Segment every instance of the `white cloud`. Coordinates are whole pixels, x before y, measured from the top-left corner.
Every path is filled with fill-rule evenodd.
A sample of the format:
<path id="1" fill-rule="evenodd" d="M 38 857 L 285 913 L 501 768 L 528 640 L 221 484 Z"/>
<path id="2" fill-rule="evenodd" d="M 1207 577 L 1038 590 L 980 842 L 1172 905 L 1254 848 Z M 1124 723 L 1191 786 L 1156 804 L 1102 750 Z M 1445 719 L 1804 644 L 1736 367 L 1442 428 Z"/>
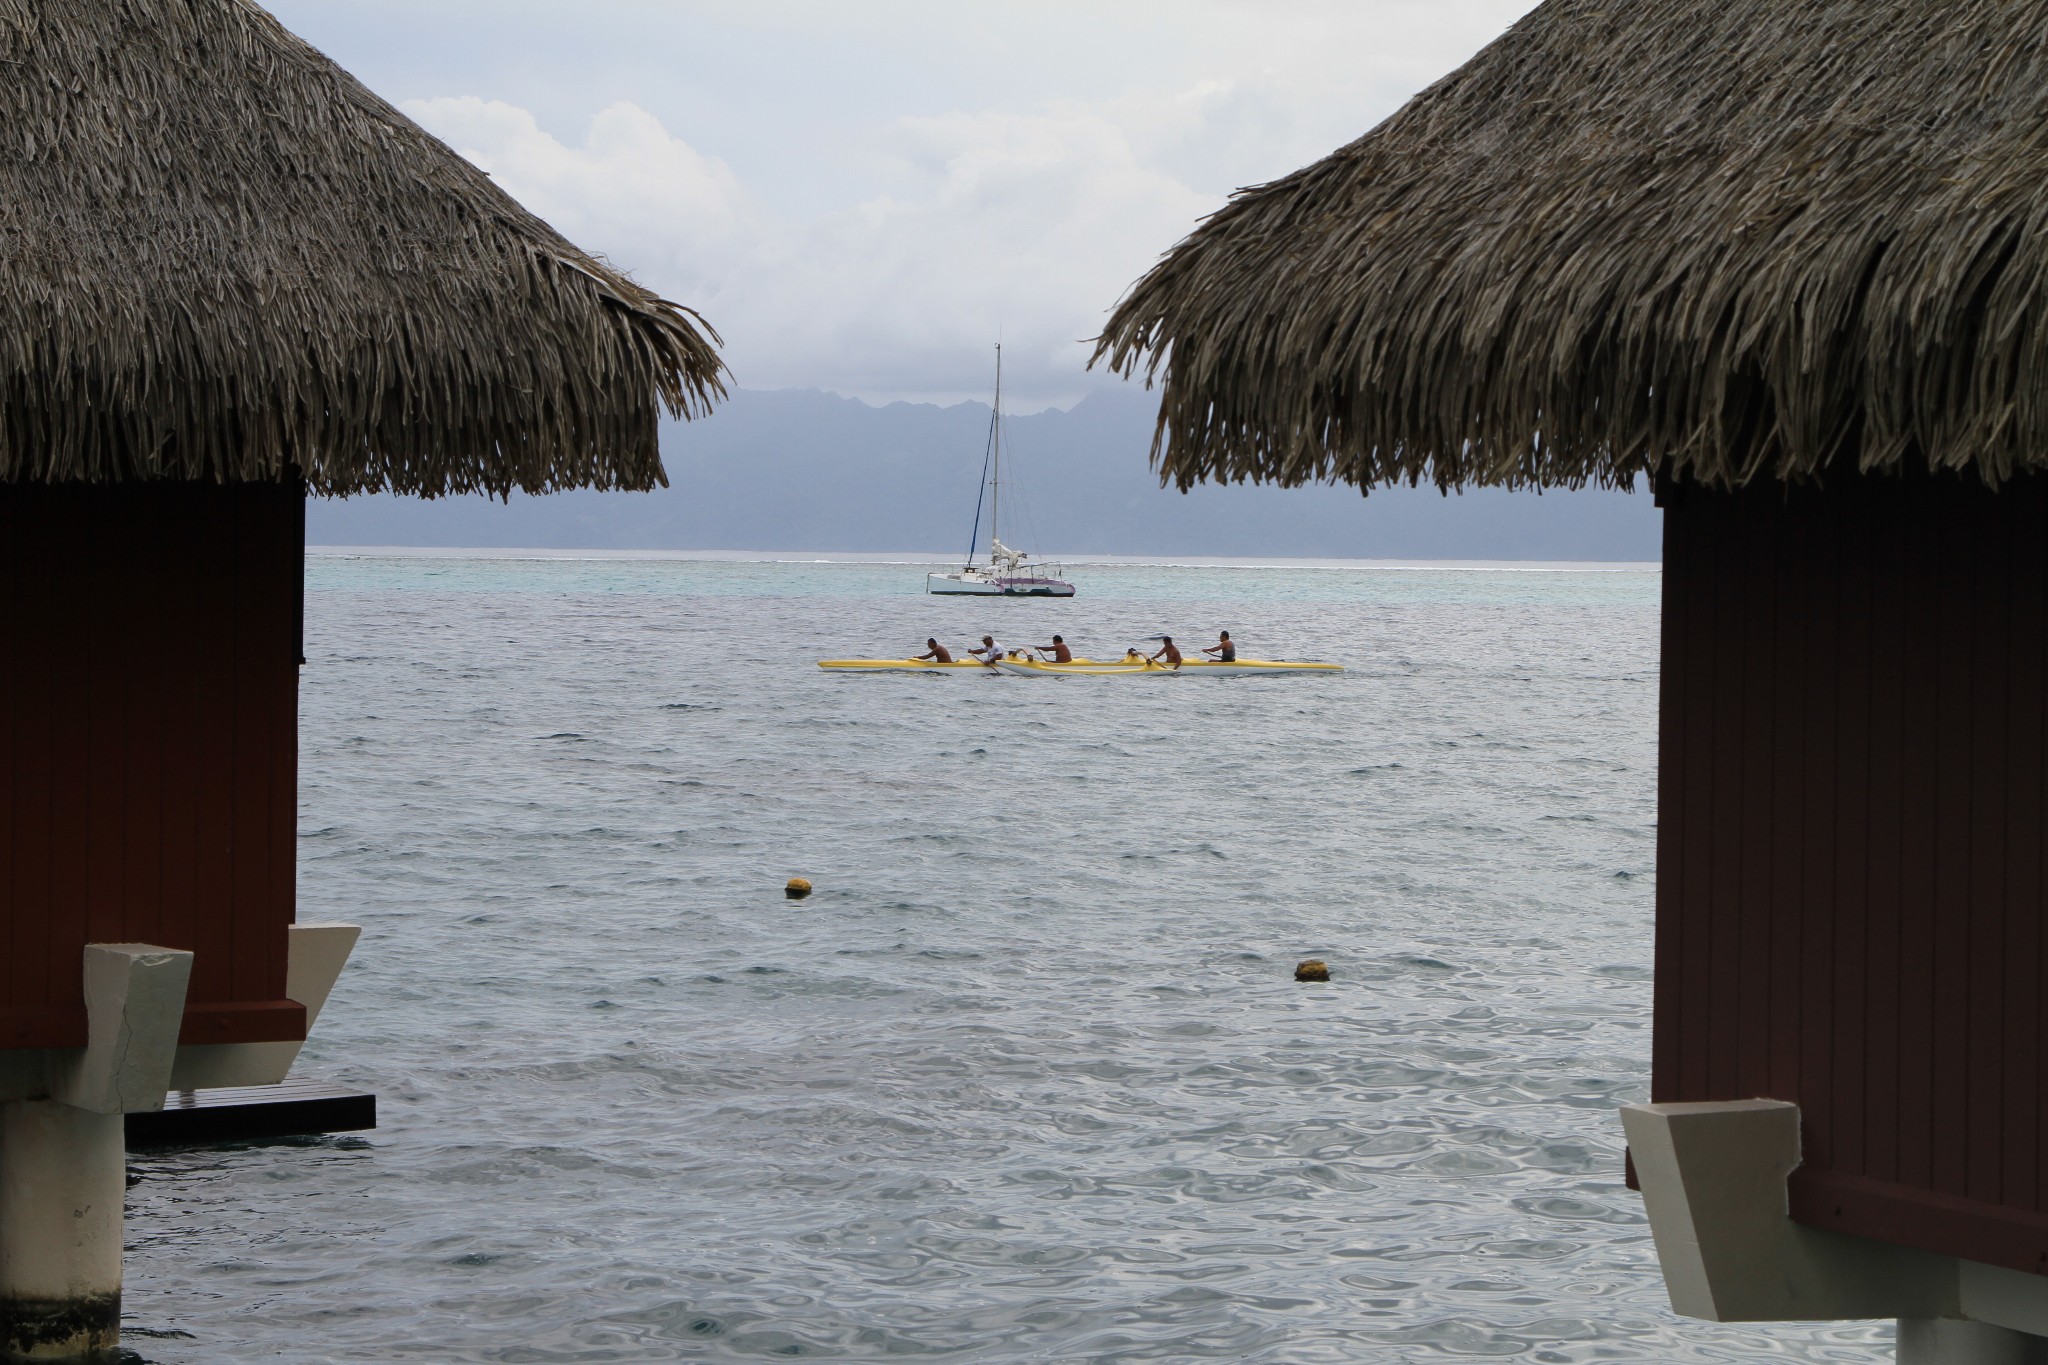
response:
<path id="1" fill-rule="evenodd" d="M 1038 115 L 966 114 L 903 121 L 893 137 L 896 162 L 892 191 L 802 227 L 786 257 L 736 291 L 755 305 L 747 314 L 777 327 L 771 371 L 778 383 L 827 374 L 826 386 L 861 393 L 920 392 L 942 395 L 977 391 L 986 385 L 989 343 L 1003 336 L 1014 385 L 1027 404 L 1075 397 L 1087 339 L 1098 332 L 1104 310 L 1164 245 L 1176 239 L 1214 202 L 1149 164 L 1127 130 L 1089 110 Z M 821 314 L 822 328 L 805 330 L 803 317 Z"/>
<path id="2" fill-rule="evenodd" d="M 1149 0 L 1113 14 L 1085 0 L 963 6 L 918 0 L 769 0 L 740 11 L 705 0 L 587 0 L 645 35 L 631 51 L 592 56 L 562 9 L 525 0 L 518 48 L 429 43 L 380 51 L 443 52 L 476 65 L 482 88 L 518 92 L 519 99 L 419 97 L 401 105 L 563 232 L 667 295 L 700 308 L 724 336 L 736 380 L 749 387 L 814 386 L 872 398 L 977 396 L 987 387 L 988 347 L 1000 331 L 1018 406 L 1071 401 L 1087 388 L 1086 346 L 1123 290 L 1235 187 L 1281 175 L 1356 136 L 1523 11 L 1530 0 Z M 447 0 L 434 14 L 433 22 L 462 27 L 469 0 Z M 312 0 L 276 0 L 307 15 L 363 14 Z M 467 79 L 416 65 L 415 81 Z M 546 50 L 562 59 L 541 69 L 525 54 Z"/>
<path id="3" fill-rule="evenodd" d="M 1084 341 L 1098 330 L 1105 310 L 1135 276 L 1217 202 L 1150 163 L 1143 134 L 1185 122 L 1182 116 L 1119 120 L 1100 110 L 1077 108 L 1034 115 L 963 114 L 899 120 L 879 157 L 888 189 L 807 223 L 773 219 L 728 169 L 633 105 L 614 105 L 597 115 L 581 145 L 568 145 L 541 130 L 532 115 L 507 104 L 460 97 L 410 102 L 405 109 L 571 239 L 604 254 L 662 293 L 702 309 L 723 334 L 737 380 L 748 387 L 815 386 L 874 398 L 964 396 L 986 388 L 990 343 L 1002 335 L 1021 407 L 1073 399 L 1083 383 Z"/>
<path id="4" fill-rule="evenodd" d="M 540 129 L 532 114 L 507 103 L 460 96 L 407 102 L 405 111 L 497 180 L 510 193 L 580 246 L 607 255 L 681 300 L 693 302 L 716 290 L 767 228 L 762 210 L 725 164 L 671 135 L 654 116 L 632 104 L 615 104 L 594 115 L 582 145 L 570 147 Z"/>

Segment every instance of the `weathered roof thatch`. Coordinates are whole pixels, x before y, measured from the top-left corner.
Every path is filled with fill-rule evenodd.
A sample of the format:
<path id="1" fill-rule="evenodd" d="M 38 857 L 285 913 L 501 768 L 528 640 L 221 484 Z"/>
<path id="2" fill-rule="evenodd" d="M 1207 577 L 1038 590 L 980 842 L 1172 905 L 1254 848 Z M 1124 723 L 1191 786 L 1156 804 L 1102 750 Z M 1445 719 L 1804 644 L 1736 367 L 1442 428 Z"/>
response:
<path id="1" fill-rule="evenodd" d="M 1127 374 L 1142 365 L 1163 373 L 1161 470 L 1184 488 L 1201 479 L 1531 485 L 1627 483 L 1645 469 L 1719 485 L 1918 462 L 2003 476 L 2048 465 L 2048 3 L 2038 0 L 1549 0 L 1482 53 L 1361 139 L 1289 177 L 1243 192 L 1165 257 L 1118 306 L 1096 353 Z"/>
<path id="2" fill-rule="evenodd" d="M 466 162 L 246 0 L 0 0 L 0 481 L 274 478 L 296 465 L 316 491 L 342 494 L 385 487 L 407 493 L 650 487 L 663 480 L 656 444 L 659 408 L 692 413 L 722 393 L 715 333 L 556 234 Z"/>

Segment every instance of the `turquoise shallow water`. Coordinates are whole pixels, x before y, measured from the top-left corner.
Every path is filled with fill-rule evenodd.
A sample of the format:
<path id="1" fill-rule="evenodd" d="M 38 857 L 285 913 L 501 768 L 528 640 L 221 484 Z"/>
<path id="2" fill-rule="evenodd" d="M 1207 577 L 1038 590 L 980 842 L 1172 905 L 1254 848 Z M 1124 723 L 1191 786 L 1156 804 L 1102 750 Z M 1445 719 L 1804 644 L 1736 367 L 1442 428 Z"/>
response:
<path id="1" fill-rule="evenodd" d="M 919 596 L 923 565 L 319 556 L 311 561 L 302 732 L 301 914 L 367 929 L 301 1066 L 379 1092 L 384 1126 L 373 1135 L 154 1156 L 135 1162 L 128 1306 L 133 1346 L 151 1361 L 603 1361 L 915 1358 L 932 1361 L 1870 1360 L 1883 1354 L 1882 1327 L 1725 1328 L 1678 1321 L 1665 1306 L 1638 1200 L 1621 1187 L 1617 1107 L 1647 1090 L 1656 574 L 1077 565 L 1074 601 L 974 603 Z M 815 658 L 901 651 L 929 635 L 1065 636 L 1095 654 L 1162 631 L 1205 642 L 1227 625 L 1250 653 L 1335 659 L 1344 676 L 1230 681 L 822 675 Z M 1291 964 L 1313 954 L 1331 963 L 1331 984 L 1297 985 Z M 819 885 L 807 903 L 780 897 L 791 874 Z"/>
<path id="2" fill-rule="evenodd" d="M 331 550 L 309 558 L 309 588 L 342 592 L 389 590 L 558 595 L 642 594 L 691 597 L 852 598 L 922 597 L 923 574 L 959 566 L 864 557 L 860 562 L 794 558 L 716 559 L 695 555 L 629 554 L 577 557 L 567 552 L 441 552 L 392 555 Z M 1332 562 L 1225 565 L 1073 562 L 1065 569 L 1086 588 L 1077 604 L 1155 602 L 1184 607 L 1203 604 L 1313 602 L 1395 605 L 1441 602 L 1483 606 L 1655 605 L 1658 574 L 1638 567 L 1563 571 L 1531 565 L 1424 567 Z M 994 607 L 1027 615 L 997 619 L 1038 620 L 1045 603 L 1009 602 Z"/>

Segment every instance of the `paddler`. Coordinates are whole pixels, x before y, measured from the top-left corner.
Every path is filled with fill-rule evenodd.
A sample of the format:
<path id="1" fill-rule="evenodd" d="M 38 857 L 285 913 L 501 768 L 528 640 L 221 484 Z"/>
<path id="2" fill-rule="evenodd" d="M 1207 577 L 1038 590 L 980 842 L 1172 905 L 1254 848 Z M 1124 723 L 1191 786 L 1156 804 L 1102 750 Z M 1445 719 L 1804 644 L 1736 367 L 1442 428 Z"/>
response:
<path id="1" fill-rule="evenodd" d="M 982 648 L 970 651 L 970 655 L 991 671 L 995 671 L 997 662 L 1004 657 L 1005 651 L 990 635 L 983 635 L 982 640 Z"/>
<path id="2" fill-rule="evenodd" d="M 1158 637 L 1162 642 L 1162 649 L 1149 657 L 1149 661 L 1156 662 L 1163 658 L 1173 670 L 1179 671 L 1184 658 L 1169 634 Z"/>
<path id="3" fill-rule="evenodd" d="M 1216 662 L 1231 663 L 1236 661 L 1236 647 L 1228 631 L 1223 629 L 1220 634 L 1218 645 L 1203 649 L 1204 653 L 1218 656 Z"/>
<path id="4" fill-rule="evenodd" d="M 1060 634 L 1054 634 L 1051 644 L 1032 647 L 1041 653 L 1052 655 L 1052 663 L 1067 664 L 1074 660 L 1071 650 Z"/>
<path id="5" fill-rule="evenodd" d="M 942 664 L 949 664 L 954 662 L 953 657 L 948 649 L 932 638 L 927 638 L 927 652 L 913 657 L 917 661 L 931 661 Z"/>

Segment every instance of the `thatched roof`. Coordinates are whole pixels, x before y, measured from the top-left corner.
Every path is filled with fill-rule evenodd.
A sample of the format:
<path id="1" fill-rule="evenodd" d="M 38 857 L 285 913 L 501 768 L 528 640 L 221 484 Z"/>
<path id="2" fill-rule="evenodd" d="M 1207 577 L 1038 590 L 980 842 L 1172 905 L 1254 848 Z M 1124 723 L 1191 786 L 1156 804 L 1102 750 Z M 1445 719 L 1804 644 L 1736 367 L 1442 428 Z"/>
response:
<path id="1" fill-rule="evenodd" d="M 0 481 L 275 478 L 295 465 L 316 491 L 341 494 L 384 487 L 407 493 L 649 487 L 663 480 L 655 441 L 660 407 L 687 414 L 723 392 L 710 329 L 557 235 L 470 165 L 246 0 L 0 0 Z"/>
<path id="2" fill-rule="evenodd" d="M 1146 366 L 1163 376 L 1161 469 L 1184 488 L 1199 479 L 1533 485 L 1625 483 L 1646 469 L 1720 485 L 1925 462 L 2002 477 L 2048 464 L 2048 2 L 2030 0 L 1549 0 L 1471 61 L 1356 142 L 1287 178 L 1243 192 L 1166 256 L 1118 306 L 1096 353 L 1122 372 Z"/>

